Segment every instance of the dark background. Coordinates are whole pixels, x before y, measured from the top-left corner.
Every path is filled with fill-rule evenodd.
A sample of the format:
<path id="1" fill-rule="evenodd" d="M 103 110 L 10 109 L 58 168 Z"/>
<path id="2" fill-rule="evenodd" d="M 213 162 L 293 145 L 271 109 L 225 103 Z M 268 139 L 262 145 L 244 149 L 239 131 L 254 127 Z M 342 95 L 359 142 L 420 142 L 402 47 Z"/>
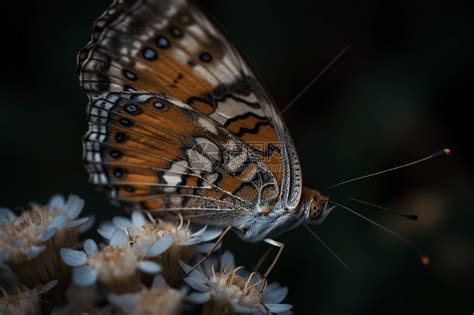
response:
<path id="1" fill-rule="evenodd" d="M 323 189 L 339 181 L 413 160 L 447 146 L 455 153 L 447 159 L 430 161 L 419 166 L 341 187 L 335 193 L 356 197 L 395 209 L 418 214 L 420 219 L 414 222 L 350 203 L 355 209 L 383 223 L 406 236 L 431 256 L 432 264 L 423 268 L 413 250 L 340 208 L 323 225 L 313 228 L 353 269 L 349 273 L 304 229 L 300 228 L 278 238 L 287 245 L 284 255 L 270 278 L 290 287 L 288 302 L 294 304 L 295 314 L 472 314 L 474 310 L 474 279 L 472 270 L 474 241 L 472 138 L 472 87 L 468 82 L 474 71 L 473 17 L 468 8 L 460 3 L 443 1 L 299 1 L 224 1 L 214 0 L 201 2 L 220 22 L 247 56 L 276 101 L 278 108 L 284 108 L 348 43 L 353 45 L 284 115 L 297 147 L 304 171 L 305 185 Z M 38 1 L 2 1 L 0 94 L 1 104 L 0 143 L 2 183 L 0 204 L 14 209 L 32 200 L 45 202 L 52 193 L 76 193 L 86 199 L 86 213 L 94 213 L 101 221 L 121 211 L 109 205 L 104 195 L 91 189 L 81 161 L 81 138 L 86 129 L 85 110 L 86 99 L 79 87 L 75 71 L 76 52 L 88 41 L 93 20 L 109 5 L 108 1 Z M 233 251 L 239 263 L 252 266 L 268 246 L 244 243 L 232 237 L 225 246 Z"/>

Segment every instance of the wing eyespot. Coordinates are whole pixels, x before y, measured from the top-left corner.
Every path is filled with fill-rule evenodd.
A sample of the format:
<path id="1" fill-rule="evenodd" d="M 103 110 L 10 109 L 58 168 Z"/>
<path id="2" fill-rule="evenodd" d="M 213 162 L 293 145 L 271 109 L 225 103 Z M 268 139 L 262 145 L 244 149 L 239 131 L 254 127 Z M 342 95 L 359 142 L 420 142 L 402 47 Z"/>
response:
<path id="1" fill-rule="evenodd" d="M 136 74 L 129 70 L 125 69 L 123 69 L 122 72 L 123 74 L 128 80 L 132 81 L 136 81 L 138 78 Z"/>
<path id="2" fill-rule="evenodd" d="M 162 36 L 158 36 L 156 39 L 156 44 L 159 48 L 163 49 L 167 49 L 171 47 L 171 43 L 166 37 Z"/>
<path id="3" fill-rule="evenodd" d="M 117 160 L 123 157 L 123 153 L 119 150 L 114 150 L 110 151 L 110 156 L 115 159 Z"/>
<path id="4" fill-rule="evenodd" d="M 135 192 L 135 188 L 134 187 L 129 185 L 125 185 L 124 187 L 123 185 L 123 189 L 127 192 L 129 193 L 133 193 Z"/>
<path id="5" fill-rule="evenodd" d="M 183 33 L 180 28 L 176 27 L 177 26 L 172 26 L 170 29 L 170 33 L 173 37 L 177 38 L 181 38 L 183 35 Z"/>
<path id="6" fill-rule="evenodd" d="M 117 132 L 115 138 L 116 142 L 121 143 L 125 143 L 127 138 L 125 133 L 121 132 Z"/>
<path id="7" fill-rule="evenodd" d="M 122 179 L 126 178 L 127 173 L 126 172 L 124 169 L 120 168 L 115 168 L 117 169 L 114 169 L 113 173 L 114 177 L 119 178 L 117 179 Z"/>
<path id="8" fill-rule="evenodd" d="M 135 123 L 131 120 L 127 118 L 120 118 L 119 121 L 120 124 L 125 127 L 132 127 L 134 124 Z"/>
<path id="9" fill-rule="evenodd" d="M 202 62 L 209 63 L 213 60 L 211 59 L 213 59 L 211 54 L 207 52 L 202 52 L 199 57 L 199 58 Z"/>
<path id="10" fill-rule="evenodd" d="M 129 114 L 132 115 L 137 115 L 142 113 L 143 112 L 137 105 L 133 104 L 127 104 L 123 106 L 124 111 Z"/>
<path id="11" fill-rule="evenodd" d="M 143 50 L 142 54 L 144 58 L 145 59 L 149 61 L 153 61 L 157 59 L 158 59 L 158 53 L 153 48 L 147 47 Z"/>

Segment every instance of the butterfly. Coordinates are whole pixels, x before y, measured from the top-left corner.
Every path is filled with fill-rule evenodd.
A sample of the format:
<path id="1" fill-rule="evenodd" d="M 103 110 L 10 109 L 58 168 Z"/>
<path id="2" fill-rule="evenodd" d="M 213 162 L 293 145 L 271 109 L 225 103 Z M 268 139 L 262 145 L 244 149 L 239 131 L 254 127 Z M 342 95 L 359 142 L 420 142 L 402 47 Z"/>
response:
<path id="1" fill-rule="evenodd" d="M 303 223 L 320 224 L 335 208 L 329 204 L 329 198 L 318 191 L 303 186 L 300 162 L 289 132 L 273 101 L 239 51 L 224 33 L 194 2 L 183 0 L 116 0 L 95 22 L 91 40 L 78 55 L 79 81 L 89 100 L 87 110 L 89 129 L 83 140 L 83 157 L 92 183 L 109 194 L 112 200 L 127 208 L 141 210 L 165 219 L 172 219 L 179 216 L 194 223 L 206 224 L 235 231 L 244 240 L 251 242 L 265 241 L 280 248 L 279 256 L 284 246 L 272 238 Z"/>

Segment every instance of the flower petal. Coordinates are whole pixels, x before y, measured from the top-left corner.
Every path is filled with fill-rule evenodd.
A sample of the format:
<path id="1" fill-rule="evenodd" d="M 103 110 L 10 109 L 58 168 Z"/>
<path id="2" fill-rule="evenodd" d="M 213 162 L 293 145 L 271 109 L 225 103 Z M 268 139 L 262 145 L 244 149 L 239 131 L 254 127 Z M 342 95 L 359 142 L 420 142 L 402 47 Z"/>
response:
<path id="1" fill-rule="evenodd" d="M 73 269 L 73 273 L 72 274 L 74 283 L 80 286 L 87 286 L 91 285 L 96 282 L 97 277 L 99 272 L 96 270 L 87 265 L 83 266 L 81 266 Z"/>
<path id="2" fill-rule="evenodd" d="M 215 257 L 213 256 L 211 256 L 202 263 L 201 267 L 205 275 L 209 276 L 208 277 L 214 272 L 212 272 L 212 268 L 213 266 L 217 266 L 217 261 Z"/>
<path id="3" fill-rule="evenodd" d="M 132 222 L 127 218 L 119 216 L 112 218 L 112 221 L 115 226 L 116 227 L 125 230 L 128 228 L 133 226 Z"/>
<path id="4" fill-rule="evenodd" d="M 138 211 L 134 211 L 131 216 L 132 224 L 135 228 L 140 228 L 146 223 L 146 219 L 142 212 Z"/>
<path id="5" fill-rule="evenodd" d="M 180 245 L 185 246 L 193 245 L 201 242 L 201 236 L 204 235 L 205 232 L 207 228 L 207 225 L 203 227 L 203 228 L 196 232 L 192 234 L 191 235 L 188 239 L 180 243 Z"/>
<path id="6" fill-rule="evenodd" d="M 43 242 L 48 240 L 58 232 L 58 229 L 54 227 L 48 227 L 42 234 L 38 239 L 39 241 L 43 241 Z"/>
<path id="7" fill-rule="evenodd" d="M 78 226 L 79 230 L 80 233 L 88 231 L 95 223 L 95 216 L 91 215 L 93 216 L 89 216 L 87 221 L 83 223 Z"/>
<path id="8" fill-rule="evenodd" d="M 233 254 L 230 251 L 226 250 L 222 255 L 220 260 L 221 270 L 222 270 L 225 268 L 234 268 L 235 266 L 235 262 Z"/>
<path id="9" fill-rule="evenodd" d="M 144 272 L 146 273 L 150 273 L 151 274 L 160 272 L 162 269 L 162 267 L 158 264 L 152 261 L 144 260 L 146 261 L 140 261 L 138 264 L 139 269 Z"/>
<path id="10" fill-rule="evenodd" d="M 288 311 L 292 309 L 292 305 L 288 304 L 265 304 L 269 311 L 273 313 L 280 313 Z"/>
<path id="11" fill-rule="evenodd" d="M 179 260 L 178 262 L 185 273 L 188 273 L 192 268 L 191 266 L 187 264 L 183 261 Z"/>
<path id="12" fill-rule="evenodd" d="M 202 292 L 194 292 L 190 294 L 186 299 L 188 301 L 195 304 L 202 304 L 206 302 L 210 299 L 211 296 L 210 293 L 206 292 L 200 293 Z"/>
<path id="13" fill-rule="evenodd" d="M 203 226 L 200 230 L 199 230 L 192 234 L 191 237 L 199 237 L 203 234 L 204 234 L 208 227 L 208 225 Z"/>
<path id="14" fill-rule="evenodd" d="M 63 229 L 64 228 L 66 224 L 68 219 L 66 214 L 61 214 L 61 215 L 54 217 L 54 219 L 48 224 L 48 228 L 55 228 L 59 231 Z"/>
<path id="15" fill-rule="evenodd" d="M 287 295 L 288 293 L 288 288 L 286 287 L 282 287 L 275 290 L 271 290 L 267 287 L 265 291 L 263 299 L 265 303 L 269 303 L 273 304 L 282 302 Z"/>
<path id="16" fill-rule="evenodd" d="M 97 231 L 101 236 L 109 240 L 112 236 L 112 235 L 116 228 L 115 225 L 110 222 L 106 222 L 106 223 L 101 224 L 98 230 Z"/>
<path id="17" fill-rule="evenodd" d="M 189 273 L 188 277 L 193 278 L 198 281 L 202 282 L 206 282 L 207 280 L 200 270 L 197 269 L 193 270 L 190 274 L 189 271 L 193 268 L 182 261 L 179 261 L 179 263 L 184 271 L 185 273 Z"/>
<path id="18" fill-rule="evenodd" d="M 269 283 L 266 287 L 265 292 L 266 293 L 277 290 L 281 288 L 281 285 L 277 282 L 271 282 L 273 283 Z"/>
<path id="19" fill-rule="evenodd" d="M 67 214 L 69 220 L 72 220 L 78 217 L 81 212 L 83 208 L 85 203 L 84 200 L 79 197 L 75 195 L 69 195 L 64 209 Z"/>
<path id="20" fill-rule="evenodd" d="M 40 295 L 45 293 L 47 292 L 57 285 L 58 281 L 57 280 L 54 280 L 50 281 L 39 288 L 38 292 Z"/>
<path id="21" fill-rule="evenodd" d="M 0 224 L 4 222 L 9 222 L 15 220 L 17 217 L 10 209 L 6 208 L 0 208 Z"/>
<path id="22" fill-rule="evenodd" d="M 205 227 L 190 236 L 191 237 L 180 244 L 183 245 L 192 245 L 203 242 L 206 242 L 216 238 L 222 233 L 222 229 L 207 229 L 207 225 Z"/>
<path id="23" fill-rule="evenodd" d="M 219 229 L 214 228 L 210 229 L 206 229 L 208 230 L 200 237 L 201 241 L 202 242 L 206 242 L 214 239 L 218 237 L 222 234 L 222 229 Z"/>
<path id="24" fill-rule="evenodd" d="M 208 286 L 203 282 L 196 279 L 197 278 L 192 277 L 188 277 L 183 280 L 189 285 L 189 286 L 198 291 L 203 292 L 208 292 L 209 290 Z"/>
<path id="25" fill-rule="evenodd" d="M 85 252 L 89 257 L 93 256 L 99 251 L 97 243 L 93 240 L 92 239 L 88 239 L 84 241 L 84 243 L 83 247 Z"/>
<path id="26" fill-rule="evenodd" d="M 82 251 L 65 248 L 62 248 L 60 252 L 61 258 L 63 259 L 64 263 L 70 266 L 76 267 L 84 265 L 87 263 L 87 255 Z"/>
<path id="27" fill-rule="evenodd" d="M 174 238 L 172 234 L 168 233 L 162 237 L 151 246 L 146 248 L 145 249 L 145 256 L 148 257 L 154 257 L 159 255 L 166 251 L 173 243 L 174 242 Z"/>
<path id="28" fill-rule="evenodd" d="M 211 243 L 207 243 L 201 244 L 196 246 L 194 250 L 197 253 L 205 254 L 207 253 L 211 250 L 214 245 L 214 243 L 210 242 Z"/>
<path id="29" fill-rule="evenodd" d="M 71 228 L 79 226 L 86 223 L 86 222 L 90 220 L 90 218 L 88 217 L 84 217 L 79 219 L 71 221 L 70 221 L 66 223 L 65 228 Z"/>
<path id="30" fill-rule="evenodd" d="M 118 228 L 116 228 L 112 234 L 112 235 L 110 239 L 110 246 L 119 246 L 123 245 L 128 244 L 129 239 L 127 235 L 122 229 Z"/>
<path id="31" fill-rule="evenodd" d="M 38 256 L 48 248 L 44 245 L 40 245 L 38 246 L 35 245 L 31 246 L 29 253 L 28 251 L 28 256 L 29 258 L 33 258 Z"/>
<path id="32" fill-rule="evenodd" d="M 62 195 L 58 194 L 56 194 L 51 197 L 48 203 L 49 205 L 49 211 L 51 211 L 55 209 L 58 209 L 63 210 L 64 208 L 64 199 Z"/>
<path id="33" fill-rule="evenodd" d="M 237 300 L 232 300 L 230 302 L 234 309 L 237 313 L 258 313 L 256 309 L 257 308 L 245 306 L 240 304 Z"/>

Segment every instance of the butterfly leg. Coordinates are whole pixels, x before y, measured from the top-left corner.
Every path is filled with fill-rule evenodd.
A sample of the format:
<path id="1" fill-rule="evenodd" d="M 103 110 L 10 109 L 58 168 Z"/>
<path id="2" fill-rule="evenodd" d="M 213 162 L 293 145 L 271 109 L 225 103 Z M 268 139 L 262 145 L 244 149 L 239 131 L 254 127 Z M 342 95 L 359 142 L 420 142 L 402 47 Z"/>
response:
<path id="1" fill-rule="evenodd" d="M 258 272 L 258 271 L 263 264 L 265 262 L 272 250 L 271 248 L 268 248 L 264 254 L 261 257 L 258 261 L 254 268 L 254 271 Z"/>
<path id="2" fill-rule="evenodd" d="M 270 273 L 275 266 L 281 256 L 285 246 L 284 244 L 276 241 L 268 238 L 263 241 L 273 246 L 278 247 L 278 252 L 271 264 L 263 275 L 261 280 L 262 282 L 260 290 L 260 294 L 264 294 L 263 293 L 267 285 L 267 278 Z M 255 269 L 258 269 L 263 262 L 268 256 L 271 250 L 270 248 L 259 260 L 257 264 L 257 268 Z"/>
<path id="3" fill-rule="evenodd" d="M 212 247 L 206 255 L 195 264 L 189 271 L 185 273 L 184 277 L 186 277 L 193 271 L 202 264 L 205 260 L 209 258 L 214 251 L 219 245 L 223 240 L 224 238 L 232 228 L 232 226 L 228 226 L 220 235 Z"/>
<path id="4" fill-rule="evenodd" d="M 275 266 L 277 262 L 281 256 L 285 246 L 284 244 L 268 238 L 263 241 L 273 246 L 278 247 L 278 252 L 270 266 L 269 266 L 267 270 L 263 275 L 264 278 L 267 278 L 270 273 Z"/>

